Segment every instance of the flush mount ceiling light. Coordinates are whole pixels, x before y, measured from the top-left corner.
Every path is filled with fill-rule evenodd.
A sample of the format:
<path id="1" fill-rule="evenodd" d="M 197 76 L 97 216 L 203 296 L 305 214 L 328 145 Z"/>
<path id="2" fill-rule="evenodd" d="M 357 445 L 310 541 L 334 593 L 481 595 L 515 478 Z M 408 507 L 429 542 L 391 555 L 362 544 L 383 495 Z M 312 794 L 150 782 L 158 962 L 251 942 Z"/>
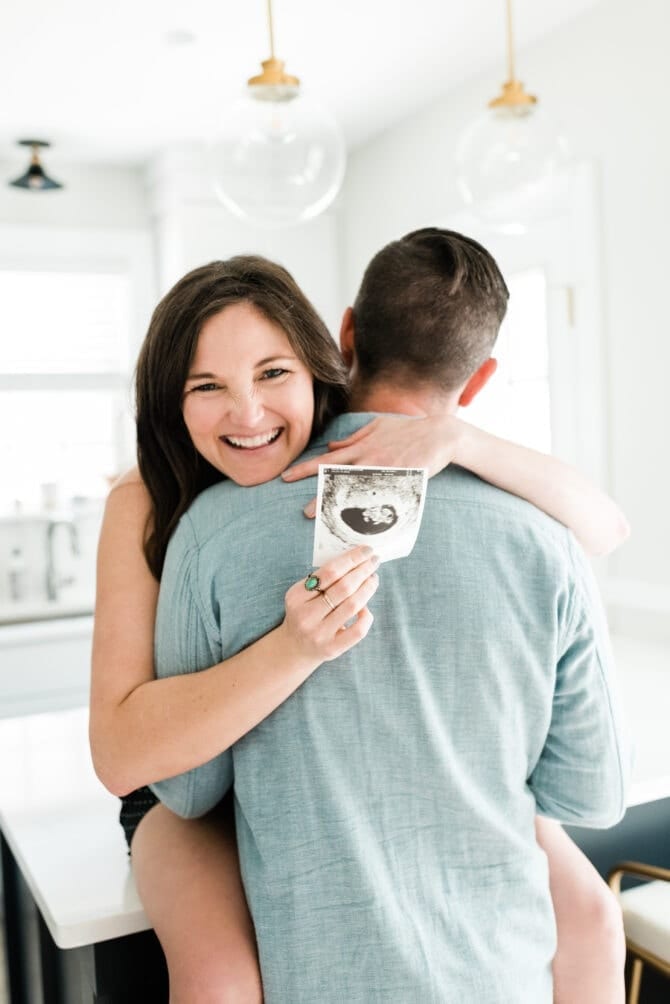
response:
<path id="1" fill-rule="evenodd" d="M 40 161 L 39 152 L 40 148 L 47 148 L 51 145 L 47 141 L 30 139 L 17 141 L 19 145 L 30 147 L 32 151 L 28 170 L 20 177 L 8 183 L 12 186 L 35 191 L 41 191 L 62 189 L 63 185 L 49 177 L 45 172 Z"/>
<path id="2" fill-rule="evenodd" d="M 283 62 L 275 57 L 271 0 L 266 0 L 270 45 L 270 58 L 262 61 L 262 73 L 248 80 L 246 95 L 223 113 L 220 133 L 210 149 L 212 176 L 215 190 L 222 203 L 237 216 L 254 224 L 270 227 L 290 226 L 316 217 L 330 205 L 340 189 L 345 169 L 345 144 L 337 122 L 327 110 L 302 94 L 299 79 L 286 73 Z"/>
<path id="3" fill-rule="evenodd" d="M 459 142 L 456 157 L 459 188 L 464 201 L 480 219 L 493 228 L 512 233 L 523 233 L 533 222 L 553 216 L 564 203 L 565 173 L 569 160 L 569 150 L 567 142 L 545 111 L 538 106 L 538 99 L 527 92 L 515 74 L 512 22 L 512 0 L 506 0 L 508 80 L 502 85 L 502 93 L 489 102 L 487 110 L 466 129 Z"/>

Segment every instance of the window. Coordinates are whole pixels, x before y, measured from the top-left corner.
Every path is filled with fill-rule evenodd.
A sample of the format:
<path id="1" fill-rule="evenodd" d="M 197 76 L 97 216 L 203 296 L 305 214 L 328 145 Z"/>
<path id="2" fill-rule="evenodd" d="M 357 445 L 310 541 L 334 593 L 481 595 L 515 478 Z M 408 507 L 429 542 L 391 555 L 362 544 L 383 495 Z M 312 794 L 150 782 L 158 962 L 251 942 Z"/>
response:
<path id="1" fill-rule="evenodd" d="M 487 228 L 471 213 L 458 213 L 444 221 L 444 225 L 475 237 L 494 254 L 510 289 L 509 315 L 493 353 L 501 368 L 471 406 L 462 411 L 462 418 L 481 424 L 494 433 L 552 453 L 573 464 L 600 484 L 607 485 L 607 443 L 602 322 L 600 300 L 601 267 L 597 179 L 593 164 L 575 165 L 569 180 L 571 195 L 560 216 L 539 223 L 523 235 L 502 235 Z"/>
<path id="2" fill-rule="evenodd" d="M 102 498 L 109 478 L 117 474 L 128 450 L 125 440 L 130 408 L 128 381 L 131 364 L 130 276 L 123 272 L 21 270 L 0 268 L 0 405 L 0 462 L 3 471 L 0 506 L 4 511 L 32 510 L 68 501 L 74 497 Z"/>
<path id="3" fill-rule="evenodd" d="M 144 230 L 43 227 L 1 224 L 0 229 L 0 460 L 0 622 L 15 622 L 81 614 L 93 609 L 96 546 L 103 501 L 111 479 L 134 463 L 134 441 L 130 381 L 132 370 L 156 295 L 150 234 Z"/>
<path id="4" fill-rule="evenodd" d="M 462 417 L 496 434 L 544 452 L 552 452 L 552 444 L 546 275 L 541 268 L 532 268 L 506 277 L 510 297 L 508 310 L 492 354 L 498 360 L 498 370 L 485 391 L 464 410 Z"/>

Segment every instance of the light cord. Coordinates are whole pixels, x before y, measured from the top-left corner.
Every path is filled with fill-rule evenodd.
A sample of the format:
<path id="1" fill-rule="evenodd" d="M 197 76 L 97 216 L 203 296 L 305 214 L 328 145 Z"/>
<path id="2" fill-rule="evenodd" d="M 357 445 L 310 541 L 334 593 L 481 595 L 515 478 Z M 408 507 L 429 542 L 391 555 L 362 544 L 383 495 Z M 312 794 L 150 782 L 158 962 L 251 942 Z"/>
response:
<path id="1" fill-rule="evenodd" d="M 275 59 L 274 38 L 273 18 L 272 11 L 272 0 L 267 0 L 267 5 L 268 23 L 270 43 L 270 51 L 271 59 Z"/>
<path id="2" fill-rule="evenodd" d="M 515 75 L 514 53 L 513 38 L 512 11 L 512 0 L 506 0 L 507 14 L 507 38 L 508 60 L 508 68 L 509 80 L 515 80 Z"/>

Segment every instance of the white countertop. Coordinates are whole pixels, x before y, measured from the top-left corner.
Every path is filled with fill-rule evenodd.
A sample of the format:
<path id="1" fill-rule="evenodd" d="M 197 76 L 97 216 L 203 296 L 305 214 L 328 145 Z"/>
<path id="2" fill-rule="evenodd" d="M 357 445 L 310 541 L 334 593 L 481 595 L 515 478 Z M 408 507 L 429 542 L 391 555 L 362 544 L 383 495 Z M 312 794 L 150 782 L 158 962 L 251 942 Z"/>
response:
<path id="1" fill-rule="evenodd" d="M 136 891 L 123 832 L 118 821 L 120 801 L 104 789 L 94 774 L 88 746 L 88 709 L 80 708 L 0 721 L 0 826 L 56 944 L 61 948 L 73 948 L 145 930 L 150 927 Z"/>
<path id="2" fill-rule="evenodd" d="M 65 949 L 143 930 L 150 927 L 137 896 L 122 830 L 118 823 L 119 801 L 102 787 L 93 773 L 88 747 L 86 708 L 0 720 L 0 823 L 56 943 Z M 623 687 L 624 704 L 630 722 L 637 753 L 629 799 L 629 806 L 670 796 L 670 729 L 667 722 L 670 705 L 670 648 L 617 637 L 614 646 Z"/>
<path id="3" fill-rule="evenodd" d="M 77 947 L 146 930 L 150 927 L 137 893 L 126 850 L 126 843 L 118 821 L 119 801 L 110 796 L 105 805 L 98 801 L 69 805 L 57 814 L 41 809 L 23 812 L 0 813 L 1 828 L 55 942 L 62 950 Z"/>

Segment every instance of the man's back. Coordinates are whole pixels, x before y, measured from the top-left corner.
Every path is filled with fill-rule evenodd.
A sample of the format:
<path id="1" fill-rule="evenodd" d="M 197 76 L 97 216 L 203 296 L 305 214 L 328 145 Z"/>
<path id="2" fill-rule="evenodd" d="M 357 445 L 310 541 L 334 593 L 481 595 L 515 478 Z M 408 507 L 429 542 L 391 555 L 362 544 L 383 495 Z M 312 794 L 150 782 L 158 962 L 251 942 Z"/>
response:
<path id="1" fill-rule="evenodd" d="M 201 810 L 223 776 L 234 777 L 241 866 L 259 945 L 267 1004 L 473 1001 L 539 1004 L 552 999 L 550 965 L 556 943 L 545 861 L 534 840 L 534 815 L 539 808 L 564 820 L 607 826 L 623 811 L 621 768 L 607 682 L 605 639 L 589 618 L 594 612 L 582 559 L 565 530 L 529 506 L 454 468 L 430 482 L 421 531 L 412 556 L 380 567 L 380 587 L 371 606 L 376 621 L 366 640 L 345 656 L 318 669 L 294 695 L 222 757 L 189 775 L 186 804 L 174 806 L 188 814 Z M 156 654 L 161 674 L 202 667 L 238 651 L 282 620 L 285 589 L 309 569 L 313 528 L 301 516 L 301 505 L 315 493 L 313 481 L 288 486 L 277 482 L 248 491 L 227 483 L 201 495 L 179 528 L 164 571 L 171 602 L 160 604 Z M 362 423 L 360 416 L 341 416 L 326 436 L 338 438 Z M 170 804 L 170 781 L 159 794 Z"/>

